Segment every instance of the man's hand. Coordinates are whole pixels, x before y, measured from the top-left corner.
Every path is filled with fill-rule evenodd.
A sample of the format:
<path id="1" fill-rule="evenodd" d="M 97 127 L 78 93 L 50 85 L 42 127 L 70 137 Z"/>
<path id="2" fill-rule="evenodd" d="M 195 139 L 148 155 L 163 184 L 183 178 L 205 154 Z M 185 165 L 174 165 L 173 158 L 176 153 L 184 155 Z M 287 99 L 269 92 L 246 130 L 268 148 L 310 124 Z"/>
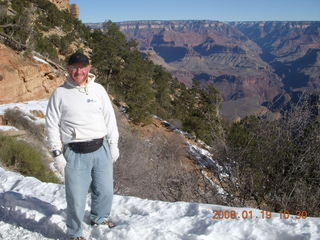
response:
<path id="1" fill-rule="evenodd" d="M 115 163 L 119 157 L 120 153 L 119 155 L 119 151 L 118 144 L 112 143 L 114 144 L 110 144 L 110 150 L 113 163 Z"/>
<path id="2" fill-rule="evenodd" d="M 66 161 L 63 155 L 64 154 L 60 154 L 60 155 L 54 158 L 54 167 L 60 172 L 63 177 L 65 176 L 65 171 Z"/>

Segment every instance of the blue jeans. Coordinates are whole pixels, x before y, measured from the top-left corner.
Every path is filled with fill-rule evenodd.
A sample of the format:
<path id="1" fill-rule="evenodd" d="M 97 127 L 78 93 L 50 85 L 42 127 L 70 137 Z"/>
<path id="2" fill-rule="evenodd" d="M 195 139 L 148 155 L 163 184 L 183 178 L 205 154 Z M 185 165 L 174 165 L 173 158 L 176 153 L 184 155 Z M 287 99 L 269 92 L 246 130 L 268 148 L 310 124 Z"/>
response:
<path id="1" fill-rule="evenodd" d="M 109 216 L 111 210 L 113 195 L 113 165 L 109 145 L 105 138 L 104 140 L 103 146 L 96 151 L 84 154 L 76 153 L 69 148 L 71 147 L 66 147 L 64 154 L 67 164 L 65 170 L 65 183 L 67 207 L 67 218 L 66 222 L 69 236 L 73 237 L 78 237 L 82 236 L 82 221 L 84 217 L 86 200 L 89 188 L 91 189 L 91 221 L 100 224 L 105 218 Z"/>

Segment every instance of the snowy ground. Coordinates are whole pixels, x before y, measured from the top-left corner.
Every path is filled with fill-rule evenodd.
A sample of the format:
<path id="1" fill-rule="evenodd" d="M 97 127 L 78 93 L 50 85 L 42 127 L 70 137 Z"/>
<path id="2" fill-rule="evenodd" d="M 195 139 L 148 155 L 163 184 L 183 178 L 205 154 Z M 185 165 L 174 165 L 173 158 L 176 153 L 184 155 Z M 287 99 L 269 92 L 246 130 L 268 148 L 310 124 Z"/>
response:
<path id="1" fill-rule="evenodd" d="M 14 103 L 4 104 L 0 105 L 0 115 L 4 115 L 5 111 L 5 110 L 10 109 L 17 108 L 23 112 L 28 116 L 33 116 L 31 117 L 36 118 L 31 112 L 33 110 L 38 110 L 42 112 L 44 115 L 46 112 L 46 108 L 48 103 L 48 99 L 44 99 L 40 100 L 36 100 L 24 102 Z M 44 124 L 44 119 L 42 118 L 37 118 L 36 120 L 37 123 L 41 123 Z"/>
<path id="2" fill-rule="evenodd" d="M 134 197 L 114 195 L 112 216 L 117 226 L 111 230 L 105 227 L 91 227 L 87 224 L 90 207 L 90 198 L 87 199 L 86 214 L 84 221 L 84 234 L 88 239 L 129 240 L 173 240 L 177 239 L 188 240 L 288 240 L 320 240 L 320 218 L 296 219 L 296 215 L 292 215 L 287 219 L 281 219 L 279 213 L 272 213 L 272 217 L 266 220 L 266 214 L 257 209 L 233 208 L 223 206 L 182 202 L 172 203 L 142 199 Z M 64 186 L 50 183 L 44 183 L 32 177 L 24 177 L 18 174 L 0 168 L 0 239 L 10 240 L 21 239 L 66 239 L 65 212 L 66 204 L 65 199 Z M 40 110 L 45 113 L 48 100 L 40 100 L 12 104 L 0 105 L 0 116 L 8 108 L 18 107 L 27 115 L 31 115 L 31 110 Z M 207 162 L 215 163 L 208 152 L 193 145 L 189 145 L 190 151 L 194 153 L 196 157 L 206 156 Z M 227 214 L 233 211 L 237 214 L 235 219 L 212 219 L 214 211 L 222 211 Z M 245 213 L 250 213 L 252 210 L 252 216 L 244 220 Z M 0 126 L 1 130 L 9 130 L 9 127 Z M 43 122 L 43 118 L 36 121 Z"/>
<path id="3" fill-rule="evenodd" d="M 0 131 L 18 131 L 18 129 L 12 126 L 4 126 L 0 125 Z"/>
<path id="4" fill-rule="evenodd" d="M 181 202 L 172 203 L 142 199 L 133 197 L 114 195 L 112 216 L 117 226 L 111 230 L 106 227 L 91 227 L 87 224 L 90 204 L 91 199 L 87 198 L 86 215 L 84 222 L 84 235 L 90 239 L 107 239 L 114 240 L 123 239 L 127 240 L 156 239 L 173 240 L 177 239 L 190 240 L 223 240 L 259 240 L 281 240 L 313 240 L 320 239 L 320 218 L 295 219 L 293 215 L 288 219 L 280 219 L 279 214 L 273 213 L 271 219 L 262 219 L 262 214 L 260 210 L 239 208 L 232 208 L 216 205 Z M 65 207 L 66 209 L 64 186 L 50 183 L 44 183 L 32 177 L 24 177 L 19 174 L 0 169 L 0 239 L 65 239 Z M 237 219 L 212 219 L 214 210 L 229 211 L 233 210 L 237 212 Z M 242 219 L 243 210 L 253 211 L 252 218 Z"/>

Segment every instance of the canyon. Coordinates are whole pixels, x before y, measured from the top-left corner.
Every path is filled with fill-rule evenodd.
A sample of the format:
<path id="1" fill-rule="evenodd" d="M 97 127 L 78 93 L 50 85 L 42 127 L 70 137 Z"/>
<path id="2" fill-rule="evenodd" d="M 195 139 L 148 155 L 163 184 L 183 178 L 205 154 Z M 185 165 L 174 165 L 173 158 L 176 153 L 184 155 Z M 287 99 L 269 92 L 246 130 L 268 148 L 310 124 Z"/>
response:
<path id="1" fill-rule="evenodd" d="M 203 87 L 212 84 L 218 89 L 223 99 L 222 108 L 222 114 L 229 119 L 239 119 L 251 114 L 260 115 L 271 111 L 278 112 L 298 99 L 303 91 L 320 89 L 320 22 L 224 22 L 204 20 L 179 20 L 175 21 L 130 21 L 116 23 L 128 39 L 133 39 L 137 41 L 140 50 L 155 63 L 163 66 L 169 71 L 180 81 L 191 87 L 195 81 L 199 81 Z M 86 24 L 93 28 L 103 28 L 103 24 Z"/>

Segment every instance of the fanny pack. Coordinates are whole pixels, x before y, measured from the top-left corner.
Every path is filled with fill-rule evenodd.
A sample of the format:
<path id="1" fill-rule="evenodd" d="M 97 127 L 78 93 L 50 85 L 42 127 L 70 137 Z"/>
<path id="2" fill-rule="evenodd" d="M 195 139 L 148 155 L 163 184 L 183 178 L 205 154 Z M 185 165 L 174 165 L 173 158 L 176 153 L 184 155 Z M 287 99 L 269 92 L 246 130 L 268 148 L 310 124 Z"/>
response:
<path id="1" fill-rule="evenodd" d="M 84 142 L 73 142 L 68 144 L 71 149 L 72 150 L 77 153 L 90 153 L 95 151 L 99 149 L 103 144 L 103 138 L 99 138 L 101 139 L 95 139 L 90 141 Z"/>

